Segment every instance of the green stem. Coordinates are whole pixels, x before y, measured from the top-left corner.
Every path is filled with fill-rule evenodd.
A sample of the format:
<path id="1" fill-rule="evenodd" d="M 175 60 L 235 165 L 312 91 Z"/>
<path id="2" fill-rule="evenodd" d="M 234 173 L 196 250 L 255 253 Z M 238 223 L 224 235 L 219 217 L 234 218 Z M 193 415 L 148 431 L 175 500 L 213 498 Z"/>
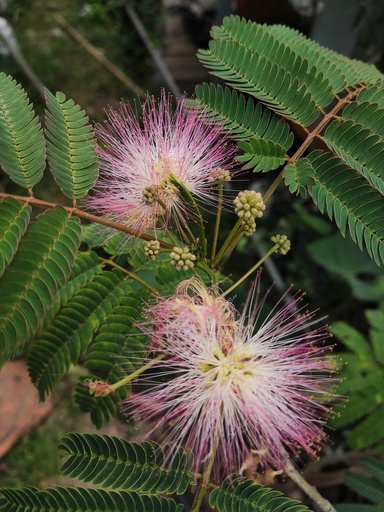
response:
<path id="1" fill-rule="evenodd" d="M 144 372 L 152 367 L 157 361 L 161 360 L 166 356 L 163 354 L 161 354 L 140 368 L 119 381 L 112 385 L 111 386 L 114 390 L 115 391 L 120 387 L 127 384 L 128 383 L 133 380 Z"/>
<path id="2" fill-rule="evenodd" d="M 219 181 L 218 190 L 218 201 L 216 219 L 212 246 L 211 257 L 211 262 L 213 262 L 215 258 L 218 239 L 219 230 L 221 219 L 222 208 L 223 200 L 223 181 Z"/>
<path id="3" fill-rule="evenodd" d="M 234 290 L 234 289 L 250 276 L 267 258 L 277 250 L 280 248 L 279 244 L 275 244 L 254 266 L 235 283 L 223 293 L 222 294 L 223 298 L 224 297 Z"/>
<path id="4" fill-rule="evenodd" d="M 238 242 L 239 235 L 243 236 L 243 230 L 241 229 L 241 225 L 242 219 L 239 218 L 221 247 L 212 264 L 213 268 L 217 267 L 220 262 L 222 258 L 226 253 L 229 246 L 233 245 L 232 242 L 235 238 Z"/>
<path id="5" fill-rule="evenodd" d="M 217 451 L 220 439 L 221 431 L 221 426 L 217 431 L 213 442 L 212 451 L 210 458 L 203 474 L 203 477 L 195 497 L 191 510 L 191 512 L 199 512 L 209 483 L 211 474 Z"/>
<path id="6" fill-rule="evenodd" d="M 159 292 L 154 288 L 147 283 L 137 275 L 124 268 L 117 264 L 113 261 L 109 259 L 103 258 L 99 256 L 99 260 L 105 264 L 119 269 L 122 273 L 126 275 L 140 284 L 153 294 L 158 296 Z"/>
<path id="7" fill-rule="evenodd" d="M 0 193 L 0 198 L 11 197 L 23 203 L 42 208 L 53 209 L 59 206 L 69 213 L 71 215 L 93 222 L 95 222 L 128 234 L 146 241 L 151 241 L 158 240 L 154 237 L 132 229 L 124 225 L 99 216 L 94 215 L 77 208 L 60 205 L 38 199 L 34 197 L 13 195 L 13 194 Z M 172 250 L 171 246 L 165 242 L 159 241 L 161 247 L 164 249 Z"/>
<path id="8" fill-rule="evenodd" d="M 363 85 L 353 90 L 346 96 L 338 101 L 338 102 L 330 112 L 326 114 L 313 131 L 309 132 L 306 138 L 292 157 L 288 161 L 284 168 L 273 182 L 263 197 L 264 204 L 266 204 L 274 192 L 282 181 L 286 165 L 297 162 L 316 137 L 320 137 L 320 134 L 330 121 L 338 112 L 342 108 L 354 98 L 363 89 L 367 87 Z"/>
<path id="9" fill-rule="evenodd" d="M 207 252 L 207 242 L 205 236 L 205 232 L 203 222 L 203 218 L 201 214 L 200 210 L 194 198 L 188 189 L 179 181 L 173 175 L 170 179 L 173 184 L 179 189 L 181 195 L 190 202 L 193 208 L 197 215 L 199 229 L 200 233 L 201 255 L 201 259 L 205 259 Z"/>

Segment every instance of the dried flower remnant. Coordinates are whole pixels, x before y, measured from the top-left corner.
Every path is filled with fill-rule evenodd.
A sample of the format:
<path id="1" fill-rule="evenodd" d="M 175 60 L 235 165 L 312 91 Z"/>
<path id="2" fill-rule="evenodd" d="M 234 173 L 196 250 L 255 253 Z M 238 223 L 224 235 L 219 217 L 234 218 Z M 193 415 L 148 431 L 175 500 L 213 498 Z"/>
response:
<path id="1" fill-rule="evenodd" d="M 172 98 L 163 92 L 158 102 L 150 95 L 141 107 L 141 116 L 125 103 L 121 103 L 119 112 L 111 109 L 104 125 L 96 125 L 96 134 L 103 146 L 99 151 L 101 163 L 101 174 L 93 196 L 88 198 L 87 204 L 90 209 L 139 233 L 147 232 L 173 220 L 178 224 L 179 216 L 185 216 L 189 207 L 183 199 L 174 181 L 179 183 L 200 201 L 211 203 L 213 199 L 211 174 L 213 170 L 229 165 L 235 149 L 228 144 L 219 127 L 210 125 L 204 122 L 204 116 L 196 111 L 187 111 L 183 97 L 178 101 L 176 109 L 172 114 Z"/>
<path id="2" fill-rule="evenodd" d="M 148 310 L 152 352 L 165 356 L 155 366 L 162 381 L 145 378 L 143 383 L 152 385 L 148 392 L 135 394 L 125 402 L 125 410 L 128 414 L 146 421 L 154 421 L 154 429 L 167 425 L 168 441 L 192 450 L 195 457 L 195 469 L 199 472 L 217 447 L 215 469 L 216 476 L 238 471 L 251 453 L 257 453 L 261 462 L 278 470 L 284 467 L 289 457 L 304 450 L 314 457 L 324 438 L 323 428 L 328 411 L 325 401 L 332 383 L 331 374 L 333 366 L 326 356 L 330 348 L 323 343 L 328 336 L 324 327 L 313 327 L 320 321 L 299 305 L 303 296 L 297 295 L 284 305 L 280 302 L 262 323 L 257 326 L 261 305 L 253 304 L 253 295 L 241 316 L 230 302 L 196 280 L 181 283 L 173 297 L 161 299 Z"/>

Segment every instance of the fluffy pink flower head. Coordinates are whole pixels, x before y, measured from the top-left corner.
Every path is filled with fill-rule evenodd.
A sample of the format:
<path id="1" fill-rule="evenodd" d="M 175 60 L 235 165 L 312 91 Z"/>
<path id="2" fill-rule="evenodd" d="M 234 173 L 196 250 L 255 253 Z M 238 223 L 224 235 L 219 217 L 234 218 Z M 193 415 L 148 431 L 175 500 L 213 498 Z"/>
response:
<path id="1" fill-rule="evenodd" d="M 133 396 L 125 402 L 125 411 L 137 418 L 154 421 L 154 429 L 167 425 L 167 441 L 192 450 L 195 458 L 195 469 L 200 472 L 216 447 L 215 472 L 217 476 L 238 471 L 252 453 L 257 454 L 261 463 L 277 469 L 284 467 L 288 457 L 297 454 L 303 450 L 314 457 L 324 437 L 323 428 L 328 411 L 325 400 L 329 395 L 332 380 L 330 376 L 333 366 L 326 354 L 329 348 L 323 344 L 328 335 L 323 327 L 313 328 L 318 321 L 300 306 L 301 294 L 289 299 L 285 305 L 282 300 L 257 328 L 261 305 L 253 304 L 253 292 L 241 316 L 230 302 L 199 282 L 193 280 L 180 284 L 174 296 L 162 299 L 148 311 L 152 340 L 151 351 L 164 357 L 156 363 L 160 380 L 144 377 L 146 385 L 151 384 L 150 390 Z"/>
<path id="2" fill-rule="evenodd" d="M 235 151 L 228 144 L 218 128 L 204 122 L 204 116 L 196 111 L 187 111 L 183 97 L 178 101 L 176 109 L 172 114 L 171 98 L 163 92 L 158 102 L 150 96 L 141 107 L 141 116 L 127 104 L 121 103 L 119 111 L 111 110 L 104 125 L 97 125 L 95 132 L 103 146 L 99 151 L 101 163 L 101 171 L 94 195 L 87 200 L 88 207 L 112 220 L 122 223 L 138 233 L 142 233 L 156 228 L 160 220 L 166 223 L 173 219 L 177 224 L 179 215 L 185 215 L 187 207 L 181 198 L 177 187 L 171 180 L 175 179 L 199 200 L 212 201 L 212 182 L 211 173 L 228 164 Z"/>

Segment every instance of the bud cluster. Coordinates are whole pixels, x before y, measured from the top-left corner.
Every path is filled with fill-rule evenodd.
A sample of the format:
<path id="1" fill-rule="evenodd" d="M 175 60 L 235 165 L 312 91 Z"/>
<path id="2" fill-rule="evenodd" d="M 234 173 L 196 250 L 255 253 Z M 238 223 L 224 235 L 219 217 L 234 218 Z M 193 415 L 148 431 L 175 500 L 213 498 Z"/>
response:
<path id="1" fill-rule="evenodd" d="M 155 240 L 151 241 L 149 241 L 145 244 L 144 249 L 145 257 L 151 260 L 155 260 L 159 254 L 160 246 L 160 245 L 159 241 Z"/>
<path id="2" fill-rule="evenodd" d="M 253 190 L 246 190 L 239 193 L 234 201 L 235 211 L 239 218 L 242 219 L 242 225 L 245 235 L 250 236 L 255 231 L 256 227 L 255 219 L 263 216 L 263 212 L 265 209 L 265 205 L 261 194 Z"/>
<path id="3" fill-rule="evenodd" d="M 175 266 L 178 270 L 182 270 L 186 271 L 194 267 L 196 259 L 197 259 L 195 255 L 191 253 L 188 247 L 181 248 L 179 247 L 174 247 L 172 252 L 170 254 L 171 260 L 171 264 Z"/>
<path id="4" fill-rule="evenodd" d="M 210 175 L 208 179 L 209 182 L 229 182 L 231 179 L 229 171 L 221 168 L 216 168 L 210 172 Z"/>
<path id="5" fill-rule="evenodd" d="M 291 247 L 291 243 L 287 236 L 285 235 L 276 234 L 276 235 L 271 237 L 271 241 L 279 245 L 278 252 L 283 255 L 287 254 Z"/>

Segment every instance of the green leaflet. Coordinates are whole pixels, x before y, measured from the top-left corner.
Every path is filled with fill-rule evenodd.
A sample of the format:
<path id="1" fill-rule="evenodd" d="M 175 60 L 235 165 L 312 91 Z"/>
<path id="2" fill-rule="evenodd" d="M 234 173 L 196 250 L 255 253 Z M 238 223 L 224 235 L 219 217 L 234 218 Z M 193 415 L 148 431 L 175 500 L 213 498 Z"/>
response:
<path id="1" fill-rule="evenodd" d="M 365 474 L 349 471 L 346 475 L 344 482 L 346 486 L 350 488 L 353 492 L 357 493 L 368 500 L 375 503 L 375 505 L 369 504 L 354 503 L 338 504 L 335 507 L 337 512 L 384 512 L 384 462 L 378 460 L 371 457 L 367 457 L 362 460 L 360 464 L 365 471 Z"/>
<path id="2" fill-rule="evenodd" d="M 279 34 L 276 35 L 273 31 L 273 27 L 258 24 L 247 21 L 236 16 L 224 18 L 222 27 L 213 31 L 213 37 L 229 39 L 237 42 L 254 52 L 274 62 L 278 67 L 287 71 L 294 77 L 298 79 L 300 85 L 305 84 L 318 107 L 322 108 L 330 104 L 333 98 L 332 88 L 328 80 L 318 68 L 314 65 L 310 66 L 308 59 L 303 57 L 302 53 L 293 49 L 291 45 L 291 41 L 284 41 Z"/>
<path id="3" fill-rule="evenodd" d="M 198 55 L 201 62 L 209 69 L 211 73 L 219 77 L 236 90 L 247 93 L 263 102 L 273 111 L 304 126 L 310 125 L 319 115 L 314 101 L 304 86 L 300 86 L 299 80 L 283 67 L 279 67 L 275 62 L 248 49 L 236 41 L 221 39 L 210 42 L 209 50 L 199 50 Z"/>
<path id="4" fill-rule="evenodd" d="M 191 452 L 180 449 L 174 450 L 171 457 L 167 457 L 169 446 L 161 446 L 153 442 L 131 443 L 121 438 L 103 435 L 71 433 L 60 440 L 59 449 L 63 451 L 64 460 L 61 471 L 64 475 L 107 488 L 138 492 L 150 495 L 159 493 L 174 494 L 184 494 L 189 486 L 195 482 L 191 471 L 193 460 Z"/>
<path id="5" fill-rule="evenodd" d="M 260 171 L 265 172 L 275 169 L 283 165 L 286 160 L 285 155 L 285 149 L 281 145 L 269 140 L 252 138 L 249 142 L 241 141 L 239 143 L 239 147 L 243 150 L 244 154 L 236 157 L 237 161 L 244 163 L 243 169 L 253 169 L 254 172 Z"/>
<path id="6" fill-rule="evenodd" d="M 289 126 L 284 119 L 265 108 L 259 103 L 254 102 L 252 98 L 246 99 L 243 94 L 239 94 L 234 90 L 219 85 L 209 84 L 205 84 L 196 86 L 196 97 L 201 103 L 201 108 L 208 119 L 220 125 L 223 131 L 236 140 L 248 140 L 251 138 L 262 138 L 266 140 L 270 140 L 277 144 L 281 145 L 286 151 L 291 147 L 293 140 L 293 134 L 290 130 Z"/>
<path id="7" fill-rule="evenodd" d="M 379 265 L 384 259 L 384 203 L 382 194 L 375 189 L 362 177 L 341 160 L 331 154 L 314 151 L 308 156 L 307 160 L 312 167 L 315 185 L 309 187 L 309 193 L 321 212 L 326 214 L 333 219 L 344 236 L 347 227 L 353 240 L 362 249 L 364 244 L 372 259 Z"/>
<path id="8" fill-rule="evenodd" d="M 20 186 L 30 190 L 41 180 L 45 167 L 45 144 L 42 129 L 24 90 L 10 77 L 0 72 L 0 165 L 13 181 Z"/>
<path id="9" fill-rule="evenodd" d="M 67 100 L 64 94 L 58 92 L 55 97 L 46 89 L 47 110 L 46 115 L 46 129 L 48 161 L 51 171 L 57 183 L 65 195 L 72 199 L 79 199 L 86 195 L 96 182 L 98 175 L 98 168 L 96 148 L 96 141 L 91 127 L 88 122 L 88 118 L 83 110 L 71 100 Z"/>
<path id="10" fill-rule="evenodd" d="M 41 490 L 31 487 L 17 489 L 0 489 L 0 512 L 40 512 L 44 511 L 59 512 L 70 510 L 76 510 L 76 512 L 93 512 L 97 511 L 114 512 L 128 511 L 133 512 L 181 512 L 182 506 L 177 504 L 174 500 L 160 496 L 150 496 L 142 495 L 132 492 L 120 492 L 81 488 L 57 487 Z"/>
<path id="11" fill-rule="evenodd" d="M 75 295 L 93 279 L 95 275 L 102 272 L 102 266 L 96 253 L 92 252 L 88 253 L 83 253 L 79 252 L 76 256 L 68 281 L 58 292 L 50 306 L 43 320 L 39 329 L 36 334 L 37 337 L 47 328 L 61 308 L 65 306 Z"/>
<path id="12" fill-rule="evenodd" d="M 374 66 L 355 60 L 350 59 L 342 55 L 321 46 L 317 43 L 307 38 L 296 30 L 280 25 L 273 25 L 268 29 L 282 42 L 288 44 L 291 49 L 307 60 L 309 64 L 309 68 L 314 67 L 317 75 L 320 74 L 331 84 L 333 94 L 337 94 L 347 87 L 363 82 L 368 82 L 373 83 L 383 78 L 381 74 Z M 326 102 L 323 106 L 327 106 Z"/>
<path id="13" fill-rule="evenodd" d="M 92 340 L 94 333 L 104 321 L 120 298 L 128 292 L 129 286 L 127 282 L 122 280 L 122 274 L 117 271 L 105 271 L 94 277 L 92 281 L 83 288 L 75 295 L 55 317 L 53 321 L 34 344 L 27 359 L 31 379 L 39 389 L 40 398 L 43 400 L 67 372 L 71 364 L 76 364 L 81 354 L 85 351 Z"/>
<path id="14" fill-rule="evenodd" d="M 305 196 L 307 193 L 307 187 L 314 185 L 315 181 L 313 177 L 313 170 L 311 165 L 306 158 L 300 158 L 297 162 L 286 165 L 284 171 L 284 181 L 286 186 L 288 186 L 290 192 L 298 195 Z"/>
<path id="15" fill-rule="evenodd" d="M 324 139 L 328 146 L 347 163 L 350 167 L 354 169 L 360 174 L 377 190 L 384 195 L 384 139 L 370 129 L 351 120 L 342 121 L 340 120 L 334 120 L 328 127 L 324 135 Z"/>
<path id="16" fill-rule="evenodd" d="M 383 391 L 384 373 L 384 362 L 382 344 L 384 333 L 384 314 L 382 310 L 369 310 L 366 315 L 371 326 L 370 333 L 370 340 L 366 339 L 361 333 L 343 322 L 336 322 L 332 327 L 331 331 L 350 350 L 339 353 L 339 371 L 341 380 L 335 392 L 340 395 L 348 397 L 348 401 L 338 404 L 335 408 L 336 415 L 332 418 L 331 425 L 337 428 L 343 428 L 348 427 L 347 441 L 350 446 L 357 450 L 380 443 L 381 447 L 384 440 L 384 395 Z"/>
<path id="17" fill-rule="evenodd" d="M 280 492 L 256 484 L 251 480 L 240 478 L 229 477 L 224 481 L 220 487 L 213 490 L 210 495 L 209 499 L 209 503 L 212 508 L 216 507 L 219 512 L 241 512 L 245 510 L 248 512 L 272 512 L 276 510 L 280 512 L 288 511 L 291 512 L 309 512 L 308 508 L 299 502 L 287 498 Z"/>
<path id="18" fill-rule="evenodd" d="M 27 228 L 30 220 L 31 207 L 27 205 L 23 205 L 18 201 L 12 198 L 4 198 L 0 203 L 0 278 L 3 274 L 6 266 L 10 264 L 18 248 L 19 243 Z"/>
<path id="19" fill-rule="evenodd" d="M 0 281 L 0 299 L 2 306 L 0 317 L 0 364 L 2 364 L 22 349 L 35 333 L 59 290 L 66 282 L 70 273 L 80 241 L 80 228 L 78 219 L 69 216 L 63 208 L 58 207 L 53 210 L 45 212 L 38 217 L 36 221 L 32 222 L 20 242 L 18 250 L 11 263 L 6 269 Z"/>
<path id="20" fill-rule="evenodd" d="M 89 389 L 82 384 L 88 379 L 105 381 L 110 384 L 114 384 L 138 368 L 145 353 L 144 347 L 148 338 L 134 325 L 143 320 L 141 312 L 147 298 L 146 294 L 142 291 L 129 291 L 125 296 L 121 298 L 111 313 L 106 319 L 89 351 L 84 366 L 98 375 L 84 375 L 76 387 L 75 400 L 79 405 L 82 411 L 91 413 L 91 419 L 97 428 L 101 428 L 104 422 L 117 415 L 121 408 L 121 402 L 130 390 L 130 384 L 119 387 L 116 392 L 104 397 L 96 397 L 90 394 Z"/>

